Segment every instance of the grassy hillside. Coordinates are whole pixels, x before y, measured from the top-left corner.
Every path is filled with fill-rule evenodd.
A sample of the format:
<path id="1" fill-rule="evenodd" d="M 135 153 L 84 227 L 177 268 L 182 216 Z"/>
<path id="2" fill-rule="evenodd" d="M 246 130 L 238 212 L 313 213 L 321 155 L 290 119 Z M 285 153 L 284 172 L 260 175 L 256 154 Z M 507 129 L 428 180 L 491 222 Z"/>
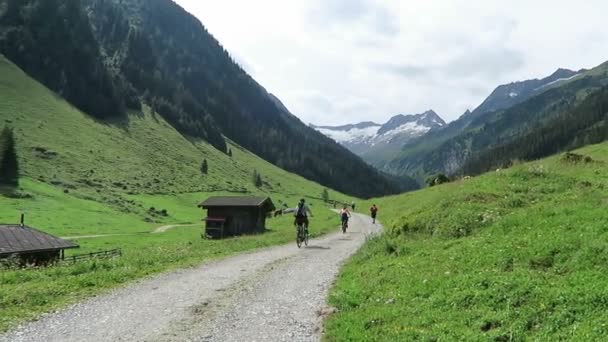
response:
<path id="1" fill-rule="evenodd" d="M 195 205 L 210 195 L 255 193 L 269 195 L 278 207 L 284 204 L 295 206 L 299 197 L 308 197 L 316 216 L 310 224 L 314 236 L 337 228 L 339 222 L 319 199 L 324 187 L 277 168 L 236 145 L 231 143 L 232 158 L 205 143 L 186 139 L 159 117 L 146 108 L 142 113 L 131 113 L 128 120 L 108 123 L 96 121 L 71 106 L 0 56 L 0 126 L 5 124 L 14 128 L 22 174 L 18 198 L 0 195 L 0 223 L 16 223 L 21 212 L 25 212 L 27 224 L 59 236 L 74 238 L 81 248 L 69 251 L 69 255 L 122 247 L 123 256 L 115 260 L 87 262 L 44 269 L 1 269 L 0 277 L 0 331 L 22 321 L 85 297 L 147 275 L 174 268 L 197 264 L 205 260 L 265 246 L 291 242 L 294 234 L 291 220 L 288 216 L 269 220 L 270 231 L 263 235 L 215 241 L 201 239 L 201 219 L 206 214 Z M 189 223 L 194 225 L 175 228 L 164 233 L 152 234 L 155 229 L 164 225 Z M 264 184 L 260 189 L 253 185 L 253 169 L 262 175 Z M 201 174 L 200 167 L 203 159 L 207 159 L 209 167 L 208 175 Z M 330 198 L 351 201 L 348 197 L 329 190 Z M 164 208 L 169 216 L 159 215 Z M 85 236 L 101 235 L 95 238 Z"/>
<path id="2" fill-rule="evenodd" d="M 327 322 L 327 341 L 488 340 L 504 341 L 533 340 L 603 340 L 608 332 L 605 313 L 608 308 L 608 198 L 605 191 L 608 186 L 608 143 L 588 147 L 575 152 L 593 159 L 585 161 L 561 155 L 473 178 L 412 193 L 378 200 L 379 216 L 387 231 L 384 236 L 373 239 L 345 267 L 331 295 L 331 301 L 340 311 Z"/>
<path id="3" fill-rule="evenodd" d="M 127 120 L 114 122 L 98 122 L 77 110 L 38 83 L 32 80 L 10 62 L 0 56 L 0 97 L 0 125 L 5 124 L 14 127 L 22 172 L 24 176 L 68 191 L 71 196 L 103 202 L 125 212 L 138 211 L 138 207 L 127 200 L 130 195 L 225 191 L 237 193 L 259 191 L 252 182 L 253 169 L 260 172 L 265 183 L 261 192 L 295 195 L 306 194 L 318 197 L 322 190 L 321 186 L 284 171 L 233 144 L 231 146 L 232 158 L 203 142 L 187 139 L 171 127 L 161 118 L 146 108 L 142 113 L 132 113 Z M 203 175 L 199 169 L 203 159 L 208 159 L 209 175 Z"/>

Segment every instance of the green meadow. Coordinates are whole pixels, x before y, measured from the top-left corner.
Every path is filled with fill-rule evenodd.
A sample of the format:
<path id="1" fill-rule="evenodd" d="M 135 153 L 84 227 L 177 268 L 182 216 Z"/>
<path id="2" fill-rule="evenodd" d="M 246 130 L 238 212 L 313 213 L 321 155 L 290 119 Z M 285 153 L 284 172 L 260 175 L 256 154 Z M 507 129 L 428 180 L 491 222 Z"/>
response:
<path id="1" fill-rule="evenodd" d="M 604 340 L 608 332 L 608 186 L 608 144 L 585 147 L 575 153 L 591 157 L 591 162 L 561 155 L 473 178 L 402 195 L 374 200 L 380 207 L 379 217 L 387 233 L 373 239 L 347 263 L 331 294 L 330 303 L 340 310 L 326 323 L 327 341 L 513 341 L 530 340 L 549 341 L 562 340 L 595 341 Z"/>

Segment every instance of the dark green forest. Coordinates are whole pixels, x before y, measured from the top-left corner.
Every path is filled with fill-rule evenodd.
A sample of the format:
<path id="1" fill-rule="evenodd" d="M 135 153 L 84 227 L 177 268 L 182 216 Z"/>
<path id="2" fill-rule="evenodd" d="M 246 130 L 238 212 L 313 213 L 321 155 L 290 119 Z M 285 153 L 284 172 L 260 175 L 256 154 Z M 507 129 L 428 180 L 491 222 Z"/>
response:
<path id="1" fill-rule="evenodd" d="M 126 99 L 120 88 L 120 81 L 112 77 L 99 53 L 99 47 L 93 36 L 87 16 L 83 11 L 81 2 L 76 0 L 5 0 L 0 2 L 5 8 L 0 20 L 0 51 L 26 72 L 85 112 L 98 118 L 106 118 L 124 115 Z"/>
<path id="2" fill-rule="evenodd" d="M 14 133 L 12 129 L 5 126 L 0 134 L 0 187 L 9 187 L 13 188 L 19 186 L 19 169 L 18 158 L 16 150 Z"/>
<path id="3" fill-rule="evenodd" d="M 206 141 L 227 154 L 226 137 L 280 167 L 345 193 L 366 197 L 409 190 L 417 186 L 408 179 L 389 179 L 333 141 L 308 127 L 276 102 L 271 95 L 242 69 L 199 21 L 170 0 L 0 0 L 0 51 L 25 71 L 83 111 L 101 120 L 128 119 L 129 112 L 141 110 L 141 103 L 148 105 L 186 136 Z"/>
<path id="4" fill-rule="evenodd" d="M 546 123 L 532 129 L 526 134 L 511 142 L 493 147 L 468 161 L 462 169 L 461 174 L 473 175 L 478 174 L 497 168 L 511 166 L 513 162 L 517 160 L 526 161 L 538 159 L 560 152 L 577 148 L 587 145 L 601 142 L 608 139 L 608 87 L 604 87 L 588 96 L 581 104 L 573 108 L 569 108 L 560 113 L 558 117 Z"/>
<path id="5" fill-rule="evenodd" d="M 575 147 L 583 146 L 587 142 L 600 142 L 607 137 L 602 131 L 602 96 L 608 77 L 601 65 L 595 72 L 557 87 L 551 88 L 517 104 L 499 111 L 486 113 L 473 118 L 470 114 L 451 124 L 448 128 L 423 137 L 404 147 L 408 152 L 407 156 L 393 161 L 392 166 L 405 171 L 415 172 L 419 178 L 443 172 L 451 176 L 460 175 L 475 175 L 499 167 L 507 166 L 512 160 L 528 160 L 543 157 Z M 459 132 L 450 128 L 460 124 Z"/>

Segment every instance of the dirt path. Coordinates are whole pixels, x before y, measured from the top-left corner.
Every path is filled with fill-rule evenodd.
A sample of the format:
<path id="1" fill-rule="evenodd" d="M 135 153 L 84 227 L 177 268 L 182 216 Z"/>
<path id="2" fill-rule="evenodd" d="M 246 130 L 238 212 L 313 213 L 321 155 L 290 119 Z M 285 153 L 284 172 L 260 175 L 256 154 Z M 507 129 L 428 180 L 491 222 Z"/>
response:
<path id="1" fill-rule="evenodd" d="M 175 224 L 171 225 L 167 225 L 156 228 L 154 231 L 151 232 L 154 234 L 159 233 L 163 233 L 167 231 L 175 228 L 184 227 L 190 227 L 197 226 L 197 225 L 202 227 L 202 224 Z"/>
<path id="2" fill-rule="evenodd" d="M 61 237 L 61 239 L 71 240 L 84 239 L 89 239 L 98 238 L 109 237 L 124 236 L 140 234 L 141 233 L 126 233 L 122 234 L 101 234 L 93 235 L 73 236 Z"/>
<path id="3" fill-rule="evenodd" d="M 347 234 L 336 233 L 311 241 L 308 248 L 298 249 L 294 243 L 228 258 L 198 267 L 160 275 L 84 302 L 20 327 L 0 336 L 0 341 L 198 341 L 316 341 L 320 339 L 322 318 L 319 314 L 325 307 L 327 293 L 342 263 L 363 244 L 367 236 L 378 231 L 380 226 L 372 225 L 370 218 L 354 214 Z"/>
<path id="4" fill-rule="evenodd" d="M 184 227 L 191 227 L 196 226 L 201 224 L 174 224 L 168 225 L 161 226 L 157 228 L 150 232 L 128 233 L 106 234 L 87 235 L 79 236 L 73 236 L 62 237 L 60 238 L 68 240 L 87 239 L 100 238 L 107 237 L 126 236 L 130 235 L 153 234 L 163 233 L 167 231 L 175 228 Z"/>

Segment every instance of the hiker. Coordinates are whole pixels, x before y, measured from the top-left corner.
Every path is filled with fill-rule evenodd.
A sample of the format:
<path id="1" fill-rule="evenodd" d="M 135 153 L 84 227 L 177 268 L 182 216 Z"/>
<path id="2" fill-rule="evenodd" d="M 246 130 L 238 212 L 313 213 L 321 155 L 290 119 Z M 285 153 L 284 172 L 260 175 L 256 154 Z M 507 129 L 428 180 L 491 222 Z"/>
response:
<path id="1" fill-rule="evenodd" d="M 378 210 L 378 208 L 374 203 L 370 209 L 371 216 L 373 220 L 373 224 L 375 224 L 377 214 Z"/>
<path id="2" fill-rule="evenodd" d="M 351 206 L 352 208 L 353 213 L 355 210 L 355 203 L 353 200 Z"/>

